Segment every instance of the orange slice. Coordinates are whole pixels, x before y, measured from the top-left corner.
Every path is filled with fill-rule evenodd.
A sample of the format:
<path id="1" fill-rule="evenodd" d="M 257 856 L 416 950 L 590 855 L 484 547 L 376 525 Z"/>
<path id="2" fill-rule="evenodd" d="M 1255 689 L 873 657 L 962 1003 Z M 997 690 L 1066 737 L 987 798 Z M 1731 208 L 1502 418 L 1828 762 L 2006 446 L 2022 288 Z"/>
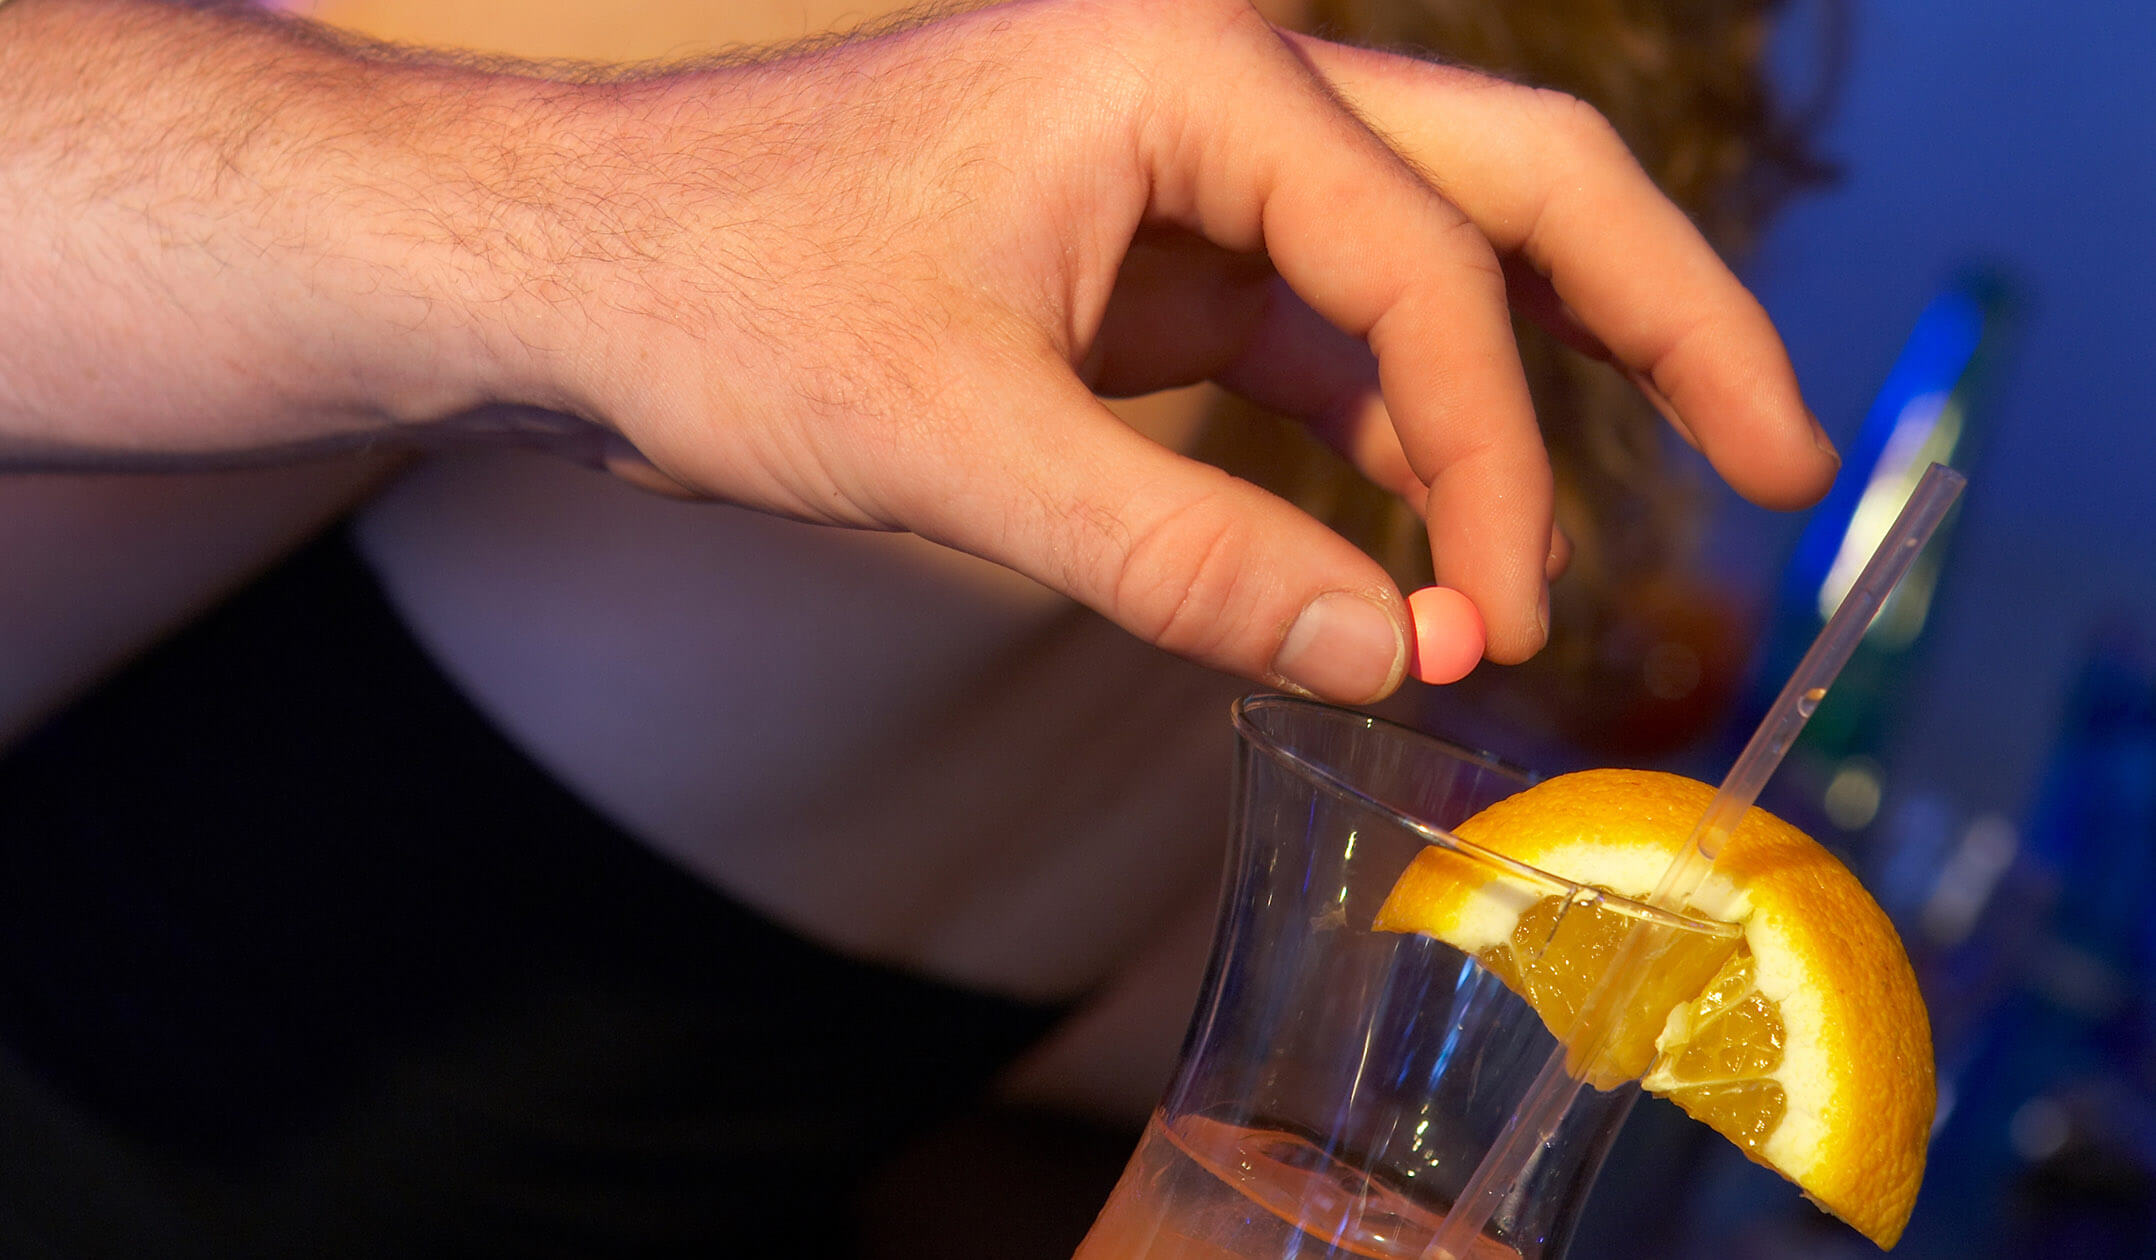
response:
<path id="1" fill-rule="evenodd" d="M 1602 1078 L 1639 1076 L 1645 1088 L 1673 1100 L 1882 1247 L 1892 1247 L 1906 1224 L 1922 1175 L 1936 1094 L 1928 1018 L 1904 949 L 1890 922 L 1854 876 L 1817 842 L 1763 810 L 1753 809 L 1730 838 L 1689 909 L 1741 928 L 1734 945 L 1681 938 L 1663 950 L 1609 1040 Z M 1432 847 L 1411 863 L 1375 917 L 1378 930 L 1424 932 L 1478 957 L 1530 1003 L 1559 1037 L 1571 1041 L 1576 1011 L 1632 922 L 1585 899 L 1533 894 L 1448 850 Z M 1706 810 L 1714 790 L 1690 779 L 1656 772 L 1599 770 L 1553 778 L 1490 807 L 1455 830 L 1462 840 L 1575 881 L 1631 898 L 1647 897 Z"/>

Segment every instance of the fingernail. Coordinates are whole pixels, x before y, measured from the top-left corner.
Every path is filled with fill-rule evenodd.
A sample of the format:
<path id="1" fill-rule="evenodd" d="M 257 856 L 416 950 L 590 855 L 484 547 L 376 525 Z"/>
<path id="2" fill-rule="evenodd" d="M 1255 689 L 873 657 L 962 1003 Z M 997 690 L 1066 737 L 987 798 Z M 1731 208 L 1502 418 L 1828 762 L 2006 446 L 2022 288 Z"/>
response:
<path id="1" fill-rule="evenodd" d="M 1838 451 L 1816 416 L 1807 410 L 1806 414 L 1811 426 L 1815 447 L 1833 459 L 1838 467 L 1842 461 Z"/>
<path id="2" fill-rule="evenodd" d="M 1388 689 L 1403 663 L 1406 642 L 1392 612 L 1371 599 L 1345 592 L 1331 592 L 1318 596 L 1304 609 L 1285 636 L 1273 663 L 1273 674 L 1282 681 L 1320 697 L 1347 703 L 1361 703 L 1376 699 Z"/>
<path id="3" fill-rule="evenodd" d="M 1544 575 L 1546 583 L 1562 575 L 1569 566 L 1572 553 L 1571 540 L 1561 527 L 1552 526 L 1550 547 L 1545 559 Z"/>

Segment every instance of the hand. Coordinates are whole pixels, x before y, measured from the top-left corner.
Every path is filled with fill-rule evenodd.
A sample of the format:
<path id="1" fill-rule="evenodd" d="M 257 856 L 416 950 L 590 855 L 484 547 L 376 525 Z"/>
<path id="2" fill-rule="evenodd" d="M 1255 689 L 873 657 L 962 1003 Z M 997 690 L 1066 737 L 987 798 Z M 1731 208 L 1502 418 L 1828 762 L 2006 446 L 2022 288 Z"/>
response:
<path id="1" fill-rule="evenodd" d="M 613 435 L 605 458 L 631 476 L 813 521 L 915 531 L 1032 574 L 1162 646 L 1239 673 L 1353 702 L 1396 687 L 1410 659 L 1404 601 L 1377 566 L 1319 524 L 1262 491 L 1139 439 L 1095 398 L 1210 378 L 1314 422 L 1378 481 L 1424 507 L 1441 580 L 1473 604 L 1433 639 L 1486 640 L 1492 660 L 1522 660 L 1545 639 L 1550 478 L 1511 339 L 1506 293 L 1639 381 L 1739 490 L 1768 505 L 1795 506 L 1822 493 L 1835 467 L 1764 314 L 1589 110 L 1567 99 L 1445 68 L 1281 34 L 1238 0 L 1036 0 L 770 62 L 585 86 L 370 61 L 371 107 L 404 127 L 347 125 L 343 166 L 288 138 L 298 168 L 276 181 L 291 208 L 237 230 L 246 240 L 284 229 L 267 262 L 232 250 L 213 291 L 247 279 L 276 293 L 286 344 L 255 340 L 290 403 L 312 377 L 334 384 L 333 428 L 433 419 L 486 401 L 528 404 L 589 419 Z M 316 102 L 283 125 L 321 130 L 333 106 Z M 241 416 L 275 415 L 250 395 Z"/>

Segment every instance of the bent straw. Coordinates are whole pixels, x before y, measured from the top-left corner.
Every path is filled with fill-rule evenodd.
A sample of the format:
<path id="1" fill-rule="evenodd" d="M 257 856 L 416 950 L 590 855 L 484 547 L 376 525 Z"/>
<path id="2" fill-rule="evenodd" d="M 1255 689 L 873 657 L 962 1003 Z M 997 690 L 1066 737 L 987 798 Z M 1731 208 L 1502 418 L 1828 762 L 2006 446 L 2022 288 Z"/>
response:
<path id="1" fill-rule="evenodd" d="M 1857 581 L 1805 655 L 1735 763 L 1683 849 L 1671 862 L 1647 904 L 1679 912 L 1710 872 L 1715 859 L 1840 672 L 1894 587 L 1898 584 L 1965 486 L 1963 475 L 1936 463 L 1930 466 Z M 1464 1260 L 1495 1209 L 1557 1130 L 1605 1047 L 1617 1020 L 1604 1016 L 1623 1010 L 1643 979 L 1652 930 L 1635 920 L 1616 955 L 1578 1011 L 1571 1028 L 1589 1030 L 1578 1047 L 1578 1075 L 1567 1069 L 1568 1047 L 1556 1046 L 1498 1139 L 1482 1159 L 1426 1249 L 1423 1260 Z"/>

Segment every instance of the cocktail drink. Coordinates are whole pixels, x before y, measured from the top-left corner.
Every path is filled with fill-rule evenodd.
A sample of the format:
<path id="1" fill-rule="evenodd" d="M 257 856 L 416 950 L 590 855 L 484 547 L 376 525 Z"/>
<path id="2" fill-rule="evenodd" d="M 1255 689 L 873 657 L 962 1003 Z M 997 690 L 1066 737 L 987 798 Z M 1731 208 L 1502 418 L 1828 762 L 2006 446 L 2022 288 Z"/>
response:
<path id="1" fill-rule="evenodd" d="M 1689 964 L 1694 990 L 1736 947 L 1728 925 L 1681 918 L 1600 893 L 1459 842 L 1447 829 L 1528 783 L 1524 774 L 1484 756 L 1349 711 L 1268 695 L 1238 704 L 1238 787 L 1229 866 L 1207 979 L 1172 1083 L 1113 1194 L 1078 1252 L 1079 1260 L 1353 1257 L 1412 1260 L 1425 1255 L 1439 1223 L 1555 1045 L 1542 1019 L 1485 962 L 1426 935 L 1377 927 L 1386 900 L 1418 855 L 1442 846 L 1447 866 L 1473 873 L 1486 897 L 1527 909 L 1507 941 L 1514 972 L 1550 946 L 1578 950 L 1634 921 L 1650 922 Z M 1580 1098 L 1494 1212 L 1472 1256 L 1551 1260 L 1562 1255 L 1603 1155 L 1636 1097 L 1636 1085 L 1607 1078 Z"/>

